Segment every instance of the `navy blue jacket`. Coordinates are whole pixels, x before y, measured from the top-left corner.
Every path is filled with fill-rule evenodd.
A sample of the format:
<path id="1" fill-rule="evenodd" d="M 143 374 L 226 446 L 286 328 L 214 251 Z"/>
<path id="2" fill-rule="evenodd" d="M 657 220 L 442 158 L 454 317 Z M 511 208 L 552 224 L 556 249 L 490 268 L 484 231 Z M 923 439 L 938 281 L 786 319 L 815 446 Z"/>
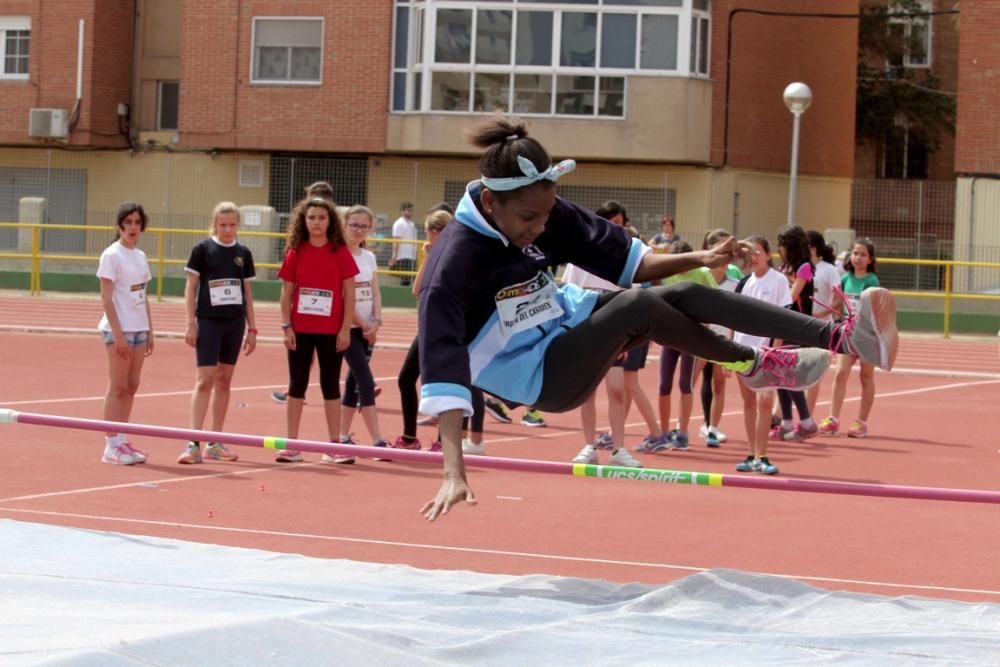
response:
<path id="1" fill-rule="evenodd" d="M 420 412 L 432 415 L 459 408 L 467 415 L 472 413 L 470 388 L 473 384 L 489 393 L 529 406 L 538 398 L 542 387 L 544 352 L 555 337 L 590 317 L 598 295 L 571 285 L 558 286 L 549 268 L 569 262 L 623 287 L 631 287 L 639 262 L 649 249 L 623 229 L 558 196 L 543 233 L 528 248 L 518 248 L 484 219 L 475 205 L 483 186 L 477 181 L 470 184 L 457 209 L 455 221 L 447 226 L 429 254 L 420 289 L 419 326 L 419 351 L 422 386 Z"/>

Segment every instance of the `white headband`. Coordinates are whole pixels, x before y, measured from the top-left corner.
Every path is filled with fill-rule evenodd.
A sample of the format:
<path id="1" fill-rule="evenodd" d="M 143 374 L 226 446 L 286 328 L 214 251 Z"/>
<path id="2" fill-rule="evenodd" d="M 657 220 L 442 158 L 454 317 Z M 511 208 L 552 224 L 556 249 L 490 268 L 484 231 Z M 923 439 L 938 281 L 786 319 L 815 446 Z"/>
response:
<path id="1" fill-rule="evenodd" d="M 563 175 L 573 171 L 576 166 L 575 160 L 564 160 L 540 172 L 532 162 L 522 156 L 517 156 L 517 162 L 524 176 L 501 178 L 481 177 L 482 184 L 489 189 L 495 191 L 509 191 L 530 185 L 543 180 L 554 182 Z"/>

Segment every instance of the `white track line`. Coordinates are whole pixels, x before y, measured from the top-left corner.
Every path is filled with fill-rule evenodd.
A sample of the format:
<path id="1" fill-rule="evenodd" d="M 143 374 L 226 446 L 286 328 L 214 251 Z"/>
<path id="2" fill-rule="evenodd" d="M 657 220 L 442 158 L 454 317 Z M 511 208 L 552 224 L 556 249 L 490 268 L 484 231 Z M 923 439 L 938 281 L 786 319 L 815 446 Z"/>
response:
<path id="1" fill-rule="evenodd" d="M 105 395 L 95 396 L 68 398 L 13 401 L 9 402 L 0 401 L 0 407 L 6 408 L 11 406 L 44 404 L 67 403 L 104 400 Z M 192 392 L 191 388 L 178 391 L 142 393 L 136 394 L 135 398 L 169 397 L 174 396 L 190 396 Z M 279 390 L 287 388 L 287 384 L 272 384 L 268 385 L 248 386 L 232 386 L 230 391 L 252 391 Z M 387 382 L 398 378 L 395 376 L 373 378 L 377 382 Z M 315 382 L 307 385 L 311 387 L 318 387 L 319 383 Z"/>
<path id="2" fill-rule="evenodd" d="M 359 538 L 280 531 L 226 527 L 214 525 L 185 523 L 47 511 L 0 508 L 0 512 L 132 524 L 276 537 L 359 544 L 509 557 L 621 566 L 676 570 L 688 572 L 704 572 L 713 568 L 685 565 L 604 559 L 555 554 L 489 549 Z M 963 588 L 864 580 L 762 572 L 768 575 L 793 580 L 848 584 L 901 589 L 1000 596 L 1000 590 Z"/>

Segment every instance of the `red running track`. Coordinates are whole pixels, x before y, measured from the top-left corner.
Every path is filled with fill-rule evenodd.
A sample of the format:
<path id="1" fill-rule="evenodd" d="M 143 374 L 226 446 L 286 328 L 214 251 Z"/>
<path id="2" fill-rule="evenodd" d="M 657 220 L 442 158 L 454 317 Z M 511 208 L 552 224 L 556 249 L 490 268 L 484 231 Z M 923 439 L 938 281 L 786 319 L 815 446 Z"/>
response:
<path id="1" fill-rule="evenodd" d="M 183 442 L 136 439 L 151 456 L 147 465 L 124 468 L 100 464 L 101 438 L 95 434 L 32 426 L 0 425 L 0 436 L 8 448 L 0 462 L 0 517 L 354 560 L 514 574 L 540 573 L 656 583 L 719 567 L 794 577 L 819 586 L 894 595 L 923 595 L 974 601 L 1000 601 L 1000 574 L 994 559 L 1000 544 L 1000 508 L 989 505 L 648 484 L 488 470 L 470 473 L 479 506 L 459 508 L 430 525 L 416 511 L 437 489 L 440 471 L 422 464 L 362 461 L 351 467 L 316 463 L 276 464 L 265 450 L 240 449 L 240 462 L 181 466 L 174 462 Z M 994 341 L 905 338 L 897 372 L 877 375 L 877 398 L 869 439 L 819 438 L 803 443 L 774 443 L 770 455 L 785 476 L 821 480 L 999 490 L 1000 452 L 993 425 L 1000 392 L 1000 362 Z M 0 407 L 99 419 L 107 365 L 97 334 L 44 334 L 15 330 L 45 327 L 92 329 L 100 314 L 95 299 L 0 298 L 0 342 Z M 163 338 L 147 362 L 132 421 L 186 427 L 194 367 L 192 351 L 176 338 Z M 265 344 L 238 365 L 227 430 L 281 436 L 285 410 L 267 397 L 286 380 L 283 350 L 276 344 Z M 582 446 L 577 414 L 548 415 L 544 430 L 487 422 L 487 451 L 493 455 L 567 462 Z M 730 473 L 745 451 L 737 390 L 730 385 L 724 427 L 731 439 L 716 451 L 696 440 L 691 451 L 639 456 L 650 467 Z M 401 425 L 394 376 L 414 329 L 413 314 L 393 313 L 387 319 L 385 341 L 395 347 L 378 349 L 372 364 L 384 390 L 379 403 L 384 434 L 394 439 Z M 178 331 L 183 321 L 179 303 L 154 304 L 154 320 L 160 332 Z M 319 406 L 306 405 L 302 437 L 324 438 Z M 633 413 L 629 430 L 631 447 L 646 433 Z M 641 374 L 646 393 L 655 394 L 656 372 L 653 367 Z M 844 416 L 852 419 L 858 388 L 853 382 Z M 262 334 L 276 316 L 266 304 L 260 315 Z M 359 442 L 369 441 L 359 418 L 354 420 Z M 820 417 L 830 392 L 829 378 L 821 394 Z M 420 438 L 429 442 L 434 430 L 422 428 Z"/>

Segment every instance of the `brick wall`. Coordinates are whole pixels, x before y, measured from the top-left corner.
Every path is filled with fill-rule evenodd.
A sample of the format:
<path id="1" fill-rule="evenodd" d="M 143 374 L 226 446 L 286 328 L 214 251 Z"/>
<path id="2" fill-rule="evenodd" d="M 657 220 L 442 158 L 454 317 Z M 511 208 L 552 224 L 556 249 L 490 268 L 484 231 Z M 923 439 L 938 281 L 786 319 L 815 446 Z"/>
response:
<path id="1" fill-rule="evenodd" d="M 783 104 L 782 95 L 785 86 L 794 81 L 807 82 L 815 97 L 811 107 L 802 117 L 799 171 L 804 174 L 850 177 L 853 171 L 853 159 L 857 20 L 766 16 L 743 13 L 736 15 L 733 24 L 728 121 L 728 149 L 724 151 L 727 29 L 730 10 L 738 8 L 778 11 L 851 14 L 858 11 L 858 0 L 811 0 L 808 4 L 791 0 L 717 0 L 713 5 L 712 77 L 717 83 L 713 96 L 712 161 L 735 167 L 783 171 L 789 170 L 793 117 Z"/>
<path id="2" fill-rule="evenodd" d="M 351 152 L 384 152 L 386 134 L 392 26 L 392 3 L 367 0 L 300 0 L 296 2 L 217 0 L 184 0 L 182 14 L 180 136 L 183 146 L 204 147 Z M 253 17 L 258 16 L 312 16 L 325 17 L 322 85 L 272 85 L 250 84 Z"/>
<path id="3" fill-rule="evenodd" d="M 1000 173 L 1000 40 L 996 39 L 1000 31 L 1000 13 L 994 0 L 962 0 L 961 4 L 958 88 L 959 95 L 957 119 L 955 170 L 961 173 Z"/>
<path id="4" fill-rule="evenodd" d="M 0 0 L 0 15 L 30 15 L 32 19 L 29 71 L 29 81 L 0 81 L 0 143 L 32 145 L 45 145 L 45 141 L 28 137 L 29 110 L 34 107 L 72 109 L 76 98 L 78 22 L 81 18 L 85 21 L 83 92 L 79 118 L 70 135 L 69 144 L 120 147 L 128 144 L 118 130 L 117 103 L 129 101 L 132 54 L 132 20 L 131 3 L 114 0 L 80 0 L 46 3 L 23 0 Z"/>

